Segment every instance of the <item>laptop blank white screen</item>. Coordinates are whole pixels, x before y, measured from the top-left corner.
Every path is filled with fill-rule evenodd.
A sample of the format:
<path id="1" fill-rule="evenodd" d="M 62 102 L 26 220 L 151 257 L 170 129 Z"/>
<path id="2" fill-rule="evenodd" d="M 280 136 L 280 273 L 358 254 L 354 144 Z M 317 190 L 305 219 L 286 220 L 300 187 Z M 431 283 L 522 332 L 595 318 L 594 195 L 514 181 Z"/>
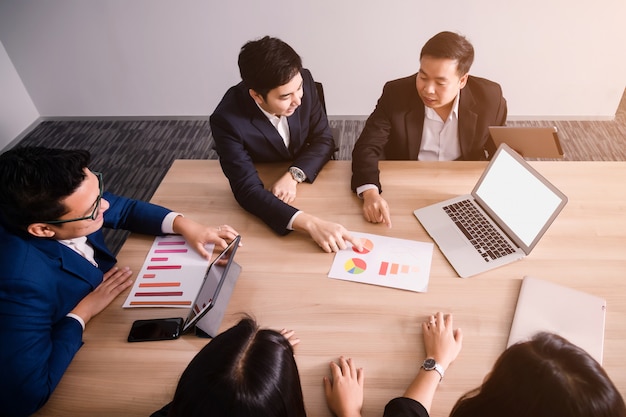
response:
<path id="1" fill-rule="evenodd" d="M 519 237 L 526 246 L 530 246 L 562 202 L 561 197 L 554 192 L 536 176 L 507 152 L 501 151 L 490 164 L 490 168 L 473 193 L 482 200 L 491 210 L 498 217 L 506 224 L 513 233 Z"/>

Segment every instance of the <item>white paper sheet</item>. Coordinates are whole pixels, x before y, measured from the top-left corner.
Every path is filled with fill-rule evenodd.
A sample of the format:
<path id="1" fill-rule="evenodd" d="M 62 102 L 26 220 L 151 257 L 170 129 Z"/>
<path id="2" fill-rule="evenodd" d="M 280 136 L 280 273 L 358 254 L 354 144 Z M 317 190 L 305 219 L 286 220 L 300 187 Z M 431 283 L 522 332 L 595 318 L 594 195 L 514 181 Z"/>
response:
<path id="1" fill-rule="evenodd" d="M 328 275 L 331 278 L 384 286 L 419 292 L 427 292 L 434 243 L 408 240 L 363 233 L 351 232 L 352 236 L 364 239 L 364 251 L 358 252 L 351 246 L 336 253 L 331 269 Z"/>
<path id="2" fill-rule="evenodd" d="M 123 306 L 124 308 L 135 307 L 167 307 L 190 308 L 196 296 L 210 262 L 203 258 L 186 242 L 182 236 L 174 235 L 156 237 L 142 268 L 136 278 L 133 286 Z M 209 243 L 205 247 L 210 254 L 213 250 L 214 245 Z"/>

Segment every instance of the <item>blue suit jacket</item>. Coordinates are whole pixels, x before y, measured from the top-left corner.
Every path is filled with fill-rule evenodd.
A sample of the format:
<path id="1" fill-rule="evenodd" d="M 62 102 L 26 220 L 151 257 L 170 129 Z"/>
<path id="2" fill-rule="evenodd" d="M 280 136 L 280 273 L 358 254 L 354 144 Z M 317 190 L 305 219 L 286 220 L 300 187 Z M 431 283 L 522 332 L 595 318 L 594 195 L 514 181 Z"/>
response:
<path id="1" fill-rule="evenodd" d="M 313 182 L 321 169 L 330 158 L 335 149 L 335 145 L 326 115 L 322 108 L 312 76 L 308 70 L 303 69 L 301 73 L 303 80 L 303 95 L 301 104 L 288 119 L 290 134 L 290 146 L 287 148 L 277 130 L 261 111 L 249 93 L 249 89 L 242 82 L 228 90 L 210 118 L 210 125 L 223 171 L 230 183 L 231 188 L 238 203 L 246 210 L 260 218 L 279 234 L 288 234 L 287 225 L 297 209 L 281 201 L 265 188 L 255 169 L 254 163 L 283 162 L 290 162 L 304 171 L 308 182 Z"/>
<path id="2" fill-rule="evenodd" d="M 353 190 L 364 184 L 375 184 L 382 191 L 379 176 L 378 162 L 382 159 L 391 160 L 417 160 L 421 144 L 425 113 L 424 104 L 416 89 L 416 74 L 386 83 L 375 109 L 368 119 L 354 147 L 352 155 L 352 169 L 353 173 L 351 185 Z M 462 155 L 460 160 L 483 160 L 493 155 L 495 148 L 487 127 L 506 124 L 507 106 L 499 84 L 483 78 L 469 76 L 466 86 L 461 90 L 459 99 L 458 132 Z"/>
<path id="3" fill-rule="evenodd" d="M 102 282 L 104 272 L 108 271 L 117 261 L 106 247 L 101 229 L 87 237 L 94 249 L 98 268 L 72 250 L 55 240 L 13 234 L 0 225 L 0 364 L 3 370 L 3 376 L 0 380 L 0 416 L 28 416 L 43 406 L 58 383 L 82 343 L 82 326 L 74 319 L 66 316 L 81 300 Z M 104 227 L 127 229 L 135 232 L 156 235 L 161 233 L 162 220 L 170 211 L 158 206 L 105 193 L 103 197 L 111 204 L 104 216 Z"/>

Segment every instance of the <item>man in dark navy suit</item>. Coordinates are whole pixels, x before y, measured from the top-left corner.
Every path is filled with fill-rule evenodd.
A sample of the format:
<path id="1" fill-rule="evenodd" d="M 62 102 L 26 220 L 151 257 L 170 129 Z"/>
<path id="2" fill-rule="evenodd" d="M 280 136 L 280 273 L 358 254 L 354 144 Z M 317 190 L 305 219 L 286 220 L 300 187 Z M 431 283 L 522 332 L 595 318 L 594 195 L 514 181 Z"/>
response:
<path id="1" fill-rule="evenodd" d="M 82 336 L 86 324 L 132 284 L 129 267 L 117 268 L 115 256 L 106 247 L 101 228 L 106 227 L 153 235 L 179 233 L 205 258 L 211 257 L 204 247 L 208 242 L 223 248 L 238 235 L 230 226 L 207 227 L 163 207 L 114 195 L 104 191 L 102 174 L 89 169 L 90 156 L 88 151 L 25 147 L 10 150 L 0 155 L 0 364 L 4 375 L 0 379 L 0 415 L 14 417 L 30 415 L 44 405 L 82 344 Z"/>
<path id="2" fill-rule="evenodd" d="M 506 124 L 507 106 L 500 85 L 489 80 L 468 75 L 474 58 L 474 48 L 466 38 L 453 32 L 441 32 L 429 39 L 421 50 L 419 71 L 415 74 L 386 83 L 375 109 L 368 119 L 354 147 L 352 155 L 352 188 L 363 200 L 363 213 L 366 220 L 391 226 L 390 210 L 387 203 L 381 196 L 382 188 L 379 177 L 378 160 L 418 160 L 422 161 L 483 160 L 490 158 L 496 149 L 487 127 Z"/>
<path id="3" fill-rule="evenodd" d="M 302 67 L 301 57 L 288 45 L 279 39 L 267 37 L 248 42 L 241 49 L 238 61 L 242 81 L 228 90 L 210 118 L 210 123 L 221 165 L 237 201 L 244 209 L 260 218 L 278 234 L 283 235 L 295 230 L 308 233 L 325 252 L 333 252 L 346 247 L 345 241 L 351 242 L 360 249 L 360 240 L 353 238 L 342 225 L 324 220 L 289 205 L 296 199 L 297 185 L 303 182 L 312 183 L 336 149 L 326 115 L 322 108 L 311 73 Z M 291 163 L 287 171 L 266 189 L 258 175 L 254 163 L 285 162 Z"/>

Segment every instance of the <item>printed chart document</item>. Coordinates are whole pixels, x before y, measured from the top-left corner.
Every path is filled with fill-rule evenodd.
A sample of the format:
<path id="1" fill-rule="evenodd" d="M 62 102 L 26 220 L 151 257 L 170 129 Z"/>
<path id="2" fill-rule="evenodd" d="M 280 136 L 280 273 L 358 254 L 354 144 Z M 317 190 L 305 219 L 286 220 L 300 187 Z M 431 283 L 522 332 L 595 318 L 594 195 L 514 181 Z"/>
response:
<path id="1" fill-rule="evenodd" d="M 359 252 L 348 243 L 349 247 L 336 253 L 331 269 L 328 276 L 332 278 L 390 287 L 419 292 L 427 292 L 434 244 L 429 242 L 422 242 L 362 233 L 351 232 L 354 237 L 361 238 L 364 243 L 364 249 Z"/>
<path id="2" fill-rule="evenodd" d="M 210 262 L 202 257 L 179 235 L 156 236 L 142 268 L 136 278 L 133 286 L 123 306 L 124 308 L 135 307 L 169 307 L 190 308 L 199 290 Z M 215 244 L 207 244 L 205 247 L 210 254 Z"/>

